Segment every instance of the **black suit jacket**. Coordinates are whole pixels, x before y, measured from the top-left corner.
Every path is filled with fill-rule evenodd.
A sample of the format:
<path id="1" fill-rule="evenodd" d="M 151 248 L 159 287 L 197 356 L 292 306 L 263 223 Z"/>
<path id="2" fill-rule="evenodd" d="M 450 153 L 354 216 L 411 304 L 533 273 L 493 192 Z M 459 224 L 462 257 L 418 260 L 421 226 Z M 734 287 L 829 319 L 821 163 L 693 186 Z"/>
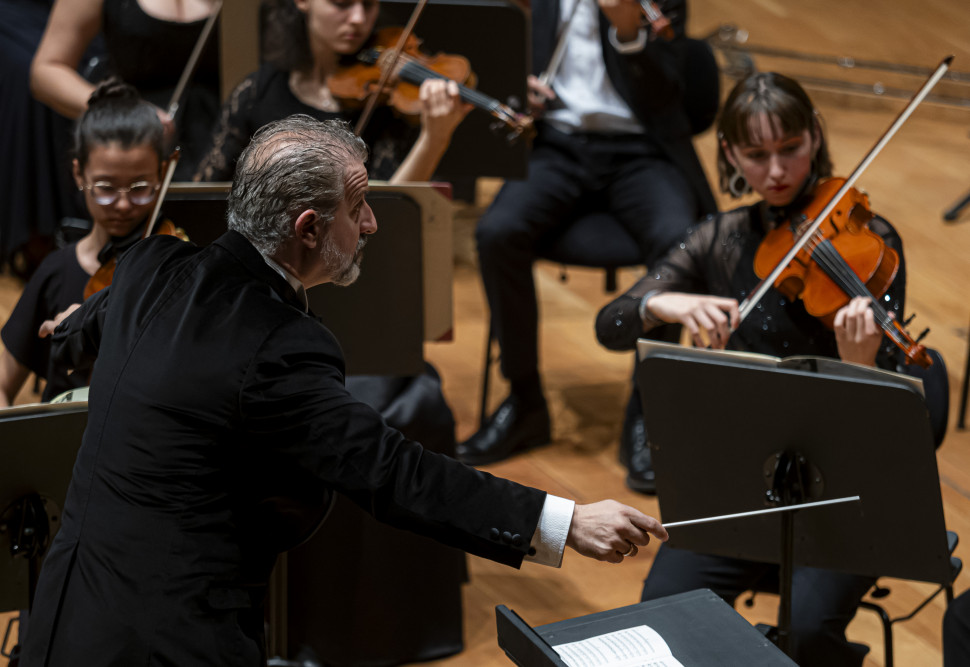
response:
<path id="1" fill-rule="evenodd" d="M 674 33 L 673 39 L 651 38 L 640 52 L 622 55 L 609 42 L 608 33 L 611 23 L 601 11 L 599 24 L 601 44 L 607 73 L 614 87 L 651 138 L 686 177 L 695 196 L 701 214 L 716 212 L 717 208 L 705 174 L 693 147 L 690 124 L 683 106 L 685 82 L 691 74 L 687 69 L 687 46 L 684 36 L 687 12 L 686 0 L 667 0 L 663 5 L 663 11 L 670 20 Z M 533 73 L 537 75 L 547 67 L 555 47 L 560 15 L 560 0 L 532 0 Z"/>
<path id="2" fill-rule="evenodd" d="M 336 340 L 320 322 L 303 311 L 292 289 L 243 237 L 231 231 L 203 250 L 169 237 L 148 238 L 127 252 L 111 286 L 88 301 L 56 332 L 55 349 L 74 368 L 95 358 L 89 404 L 89 419 L 63 515 L 63 523 L 43 567 L 22 665 L 262 665 L 262 597 L 277 553 L 302 540 L 327 508 L 332 490 L 341 491 L 379 519 L 501 563 L 518 566 L 528 550 L 545 494 L 463 466 L 449 457 L 428 452 L 385 425 L 380 416 L 345 392 L 341 352 Z"/>

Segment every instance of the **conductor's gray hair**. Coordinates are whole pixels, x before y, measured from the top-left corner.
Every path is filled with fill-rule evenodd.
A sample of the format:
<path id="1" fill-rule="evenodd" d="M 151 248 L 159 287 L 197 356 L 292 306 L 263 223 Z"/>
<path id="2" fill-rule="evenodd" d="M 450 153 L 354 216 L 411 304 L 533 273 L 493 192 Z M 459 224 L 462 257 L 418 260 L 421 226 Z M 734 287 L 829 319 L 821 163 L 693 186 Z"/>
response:
<path id="1" fill-rule="evenodd" d="M 304 210 L 314 209 L 328 227 L 344 195 L 345 176 L 348 167 L 355 162 L 364 163 L 368 153 L 366 144 L 353 133 L 349 125 L 342 121 L 319 121 L 307 115 L 296 115 L 267 124 L 258 130 L 239 157 L 227 207 L 228 227 L 242 234 L 264 255 L 273 255 L 294 232 L 293 223 Z"/>

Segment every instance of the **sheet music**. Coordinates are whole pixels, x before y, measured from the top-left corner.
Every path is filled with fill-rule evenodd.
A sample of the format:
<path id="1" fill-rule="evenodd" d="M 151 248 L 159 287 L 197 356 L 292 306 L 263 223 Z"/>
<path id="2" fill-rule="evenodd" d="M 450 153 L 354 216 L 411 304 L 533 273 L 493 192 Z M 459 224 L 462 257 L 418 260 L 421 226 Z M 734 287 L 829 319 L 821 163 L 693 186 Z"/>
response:
<path id="1" fill-rule="evenodd" d="M 641 625 L 575 642 L 558 645 L 552 647 L 569 667 L 684 667 L 674 656 L 661 635 L 647 625 Z"/>

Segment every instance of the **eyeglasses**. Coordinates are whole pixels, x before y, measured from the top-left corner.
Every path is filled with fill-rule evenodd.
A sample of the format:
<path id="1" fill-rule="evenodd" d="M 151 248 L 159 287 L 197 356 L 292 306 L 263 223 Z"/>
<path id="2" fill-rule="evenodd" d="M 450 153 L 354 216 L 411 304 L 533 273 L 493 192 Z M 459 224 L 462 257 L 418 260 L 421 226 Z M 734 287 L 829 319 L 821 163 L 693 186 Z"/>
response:
<path id="1" fill-rule="evenodd" d="M 144 205 L 154 201 L 161 184 L 144 181 L 135 182 L 126 187 L 117 187 L 107 182 L 99 181 L 92 184 L 85 184 L 83 188 L 91 191 L 93 199 L 97 204 L 105 206 L 114 204 L 122 194 L 126 194 L 130 203 L 134 205 Z"/>

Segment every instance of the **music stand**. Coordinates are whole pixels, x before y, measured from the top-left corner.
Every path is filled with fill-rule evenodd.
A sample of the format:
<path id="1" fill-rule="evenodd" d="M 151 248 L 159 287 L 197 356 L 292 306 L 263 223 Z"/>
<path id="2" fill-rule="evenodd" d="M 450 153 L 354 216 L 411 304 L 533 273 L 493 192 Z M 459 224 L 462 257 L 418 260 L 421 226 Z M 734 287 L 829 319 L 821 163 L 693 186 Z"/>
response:
<path id="1" fill-rule="evenodd" d="M 658 632 L 667 644 L 673 657 L 685 665 L 728 667 L 787 667 L 795 664 L 711 590 L 702 589 L 532 628 L 513 611 L 502 605 L 496 607 L 497 637 L 499 645 L 513 662 L 522 667 L 567 667 L 552 646 L 579 641 L 644 624 Z"/>
<path id="2" fill-rule="evenodd" d="M 36 404 L 0 409 L 0 485 L 0 606 L 0 612 L 30 608 L 41 560 L 60 524 L 60 510 L 64 504 L 76 457 L 87 420 L 87 402 L 56 404 Z"/>
<path id="3" fill-rule="evenodd" d="M 761 509 L 775 481 L 775 462 L 796 460 L 802 479 L 794 503 L 859 495 L 863 502 L 815 509 L 791 516 L 791 555 L 786 559 L 780 547 L 784 533 L 780 519 L 773 515 L 672 529 L 670 546 L 699 552 L 781 565 L 790 592 L 791 567 L 798 565 L 829 569 L 865 576 L 890 576 L 943 584 L 952 579 L 935 454 L 927 410 L 921 396 L 908 379 L 826 360 L 827 373 L 764 365 L 766 357 L 756 362 L 715 352 L 699 357 L 696 350 L 654 344 L 638 365 L 637 377 L 644 400 L 644 417 L 657 474 L 660 509 L 666 522 Z M 779 627 L 780 643 L 787 638 L 790 602 L 783 579 Z M 899 526 L 906 526 L 907 548 L 899 548 Z M 840 366 L 859 376 L 846 377 L 835 374 Z M 651 387 L 664 387 L 663 391 L 644 391 Z"/>
<path id="4" fill-rule="evenodd" d="M 0 409 L 0 502 L 0 611 L 29 610 L 32 606 L 34 593 L 43 557 L 60 525 L 60 511 L 64 504 L 76 456 L 87 421 L 87 401 L 57 404 L 36 404 Z M 11 619 L 3 639 L 4 649 L 13 625 Z"/>

